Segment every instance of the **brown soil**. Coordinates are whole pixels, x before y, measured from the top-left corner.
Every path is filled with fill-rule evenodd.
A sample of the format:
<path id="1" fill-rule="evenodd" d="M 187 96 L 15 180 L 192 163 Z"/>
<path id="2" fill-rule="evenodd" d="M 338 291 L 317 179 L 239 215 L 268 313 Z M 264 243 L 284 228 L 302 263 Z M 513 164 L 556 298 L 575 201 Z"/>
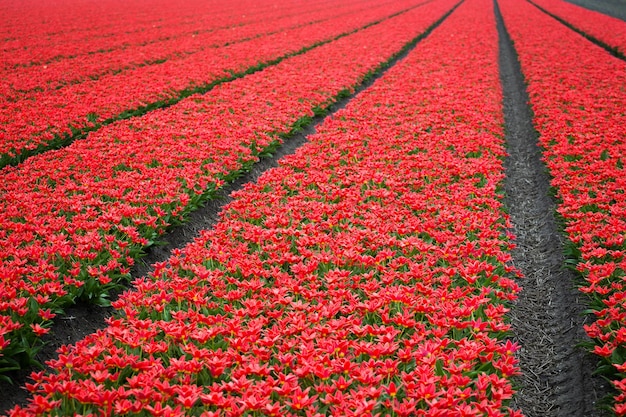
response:
<path id="1" fill-rule="evenodd" d="M 565 0 L 569 2 L 586 8 L 592 10 L 626 21 L 626 0 Z"/>
<path id="2" fill-rule="evenodd" d="M 527 417 L 601 417 L 609 414 L 597 407 L 599 400 L 608 394 L 607 382 L 600 378 L 592 376 L 597 359 L 576 345 L 582 341 L 588 340 L 582 326 L 589 317 L 582 315 L 586 307 L 584 297 L 576 288 L 577 277 L 573 271 L 564 268 L 564 235 L 555 218 L 556 204 L 550 196 L 550 177 L 543 162 L 537 140 L 538 134 L 532 125 L 532 112 L 528 105 L 528 96 L 516 53 L 505 29 L 499 11 L 497 13 L 500 42 L 500 69 L 503 88 L 507 148 L 509 155 L 505 162 L 506 177 L 505 182 L 506 204 L 512 221 L 517 247 L 513 252 L 514 264 L 523 274 L 522 291 L 511 313 L 514 336 L 522 347 L 518 353 L 522 374 L 518 379 L 519 389 L 515 399 L 516 408 L 521 409 Z"/>

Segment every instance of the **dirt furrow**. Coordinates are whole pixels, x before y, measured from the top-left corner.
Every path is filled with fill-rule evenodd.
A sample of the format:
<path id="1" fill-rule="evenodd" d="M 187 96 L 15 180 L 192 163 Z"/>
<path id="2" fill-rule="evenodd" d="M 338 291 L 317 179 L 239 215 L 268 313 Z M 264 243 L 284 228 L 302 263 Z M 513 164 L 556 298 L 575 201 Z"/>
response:
<path id="1" fill-rule="evenodd" d="M 626 21 L 626 0 L 565 0 L 571 3 L 592 10 Z"/>
<path id="2" fill-rule="evenodd" d="M 609 415 L 596 407 L 598 402 L 607 392 L 607 383 L 592 375 L 596 359 L 576 345 L 587 338 L 583 329 L 584 296 L 576 288 L 576 277 L 573 271 L 564 269 L 563 235 L 555 218 L 555 203 L 550 196 L 550 180 L 547 169 L 541 159 L 541 151 L 537 143 L 538 135 L 532 124 L 532 112 L 528 105 L 528 95 L 516 54 L 496 4 L 496 14 L 500 39 L 500 67 L 504 98 L 505 125 L 508 155 L 505 164 L 505 202 L 511 216 L 517 247 L 513 252 L 514 264 L 524 275 L 521 285 L 523 289 L 511 313 L 514 337 L 522 345 L 518 355 L 522 374 L 518 380 L 519 387 L 514 406 L 528 417 L 566 416 L 571 417 L 596 417 Z"/>

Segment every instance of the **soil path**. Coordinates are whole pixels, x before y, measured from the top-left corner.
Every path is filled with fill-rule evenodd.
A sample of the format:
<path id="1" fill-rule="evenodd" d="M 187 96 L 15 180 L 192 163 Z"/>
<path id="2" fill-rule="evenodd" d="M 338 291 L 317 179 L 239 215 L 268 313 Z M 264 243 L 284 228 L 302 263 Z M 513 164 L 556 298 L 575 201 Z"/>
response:
<path id="1" fill-rule="evenodd" d="M 514 264 L 524 275 L 520 296 L 511 313 L 514 336 L 522 346 L 518 355 L 522 373 L 518 381 L 520 386 L 515 399 L 515 408 L 522 410 L 527 417 L 567 416 L 572 417 L 600 417 L 608 414 L 596 409 L 596 404 L 608 391 L 604 381 L 591 375 L 597 360 L 576 345 L 586 338 L 583 328 L 584 295 L 575 288 L 576 277 L 573 271 L 564 269 L 563 235 L 555 219 L 555 203 L 550 196 L 550 181 L 547 169 L 541 159 L 541 151 L 537 143 L 538 135 L 532 124 L 532 112 L 527 104 L 528 97 L 517 56 L 498 9 L 496 10 L 500 43 L 500 67 L 503 90 L 507 147 L 509 155 L 505 162 L 505 202 L 511 216 L 517 247 L 513 252 Z"/>
<path id="2" fill-rule="evenodd" d="M 626 0 L 565 0 L 571 3 L 581 6 L 590 10 L 594 10 L 607 15 L 626 21 Z"/>

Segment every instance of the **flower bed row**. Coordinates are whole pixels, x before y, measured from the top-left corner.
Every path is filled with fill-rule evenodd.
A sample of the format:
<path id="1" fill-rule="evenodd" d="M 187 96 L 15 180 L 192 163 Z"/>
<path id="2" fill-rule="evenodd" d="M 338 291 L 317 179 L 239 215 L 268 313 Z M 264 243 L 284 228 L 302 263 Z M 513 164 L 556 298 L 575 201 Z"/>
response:
<path id="1" fill-rule="evenodd" d="M 0 335 L 1 363 L 17 367 L 11 357 L 25 349 L 32 356 L 31 348 L 23 343 L 37 343 L 35 337 L 47 332 L 46 325 L 54 316 L 55 308 L 78 297 L 96 299 L 107 290 L 110 282 L 125 276 L 141 249 L 173 223 L 178 221 L 227 180 L 257 160 L 257 155 L 278 142 L 280 134 L 286 134 L 360 82 L 451 9 L 456 0 L 440 0 L 332 42 L 256 73 L 219 86 L 205 95 L 194 95 L 172 107 L 137 118 L 112 124 L 61 150 L 33 157 L 16 168 L 5 168 L 0 177 Z"/>
<path id="2" fill-rule="evenodd" d="M 220 48 L 207 49 L 181 59 L 167 61 L 161 64 L 141 67 L 118 74 L 109 74 L 100 78 L 66 86 L 60 89 L 26 94 L 18 100 L 10 102 L 0 108 L 0 167 L 47 148 L 59 146 L 86 129 L 95 129 L 101 124 L 116 118 L 121 118 L 175 101 L 195 91 L 206 91 L 212 84 L 239 76 L 284 58 L 390 17 L 394 13 L 409 4 L 419 4 L 418 0 L 401 0 L 392 7 L 373 7 L 354 15 L 328 20 L 240 43 L 236 43 Z"/>
<path id="3" fill-rule="evenodd" d="M 410 55 L 321 127 L 305 146 L 234 196 L 214 230 L 203 232 L 197 240 L 155 268 L 154 275 L 135 281 L 136 289 L 125 293 L 115 305 L 119 312 L 106 328 L 61 351 L 59 359 L 49 362 L 55 372 L 35 374 L 30 388 L 35 396 L 25 409 L 15 408 L 10 415 L 81 415 L 326 416 L 522 416 L 506 406 L 513 392 L 509 378 L 517 372 L 514 344 L 503 339 L 509 327 L 503 318 L 518 289 L 511 266 L 501 196 L 496 190 L 503 177 L 503 120 L 497 62 L 497 37 L 491 0 L 467 0 Z"/>
<path id="4" fill-rule="evenodd" d="M 544 10 L 560 19 L 590 37 L 599 41 L 611 49 L 621 54 L 622 58 L 626 53 L 626 22 L 616 18 L 594 11 L 586 9 L 563 0 L 533 0 L 530 2 L 537 5 Z"/>
<path id="5" fill-rule="evenodd" d="M 615 411 L 620 415 L 626 414 L 626 315 L 624 279 L 626 275 L 626 197 L 626 173 L 624 169 L 626 150 L 626 96 L 623 91 L 626 84 L 626 63 L 593 44 L 528 3 L 501 0 L 501 7 L 506 26 L 514 42 L 528 86 L 530 100 L 546 163 L 553 178 L 552 184 L 560 201 L 558 211 L 565 221 L 565 230 L 571 241 L 570 255 L 585 279 L 581 290 L 590 295 L 596 322 L 585 327 L 587 332 L 597 345 L 593 351 L 613 365 L 603 366 L 603 370 L 613 370 L 617 391 Z"/>
<path id="6" fill-rule="evenodd" d="M 358 13 L 373 6 L 371 1 L 361 1 L 355 4 L 351 4 L 318 10 L 312 9 L 303 9 L 307 13 L 288 14 L 282 8 L 260 16 L 261 21 L 248 22 L 243 20 L 224 27 L 218 26 L 218 22 L 206 22 L 202 30 L 193 31 L 181 25 L 179 33 L 173 33 L 165 39 L 151 39 L 134 46 L 124 44 L 125 47 L 114 50 L 75 56 L 70 59 L 61 59 L 42 65 L 3 71 L 0 87 L 0 96 L 9 101 L 21 100 L 24 94 L 33 90 L 42 91 L 55 90 L 67 84 L 75 84 L 89 79 L 94 80 L 106 74 L 116 74 L 134 68 L 161 63 L 167 60 L 187 58 L 191 54 L 207 49 L 220 47 L 283 31 L 345 15 L 343 19 L 350 18 L 350 14 Z M 95 43 L 99 44 L 102 39 L 93 39 L 80 42 L 84 46 Z M 47 44 L 48 49 L 53 45 Z"/>
<path id="7" fill-rule="evenodd" d="M 3 21 L 0 25 L 0 35 L 3 40 L 0 59 L 0 68 L 7 70 L 49 64 L 58 60 L 94 54 L 104 51 L 113 51 L 179 37 L 185 35 L 199 34 L 217 28 L 232 28 L 268 19 L 272 20 L 279 15 L 292 15 L 314 11 L 328 6 L 328 0 L 309 2 L 300 1 L 281 5 L 280 9 L 276 9 L 266 1 L 234 0 L 226 4 L 191 1 L 182 3 L 160 2 L 137 1 L 130 4 L 116 0 L 104 0 L 95 7 L 88 7 L 74 0 L 62 0 L 53 4 L 47 3 L 30 4 L 19 2 L 3 5 L 2 10 Z M 245 14 L 235 11 L 244 10 Z"/>

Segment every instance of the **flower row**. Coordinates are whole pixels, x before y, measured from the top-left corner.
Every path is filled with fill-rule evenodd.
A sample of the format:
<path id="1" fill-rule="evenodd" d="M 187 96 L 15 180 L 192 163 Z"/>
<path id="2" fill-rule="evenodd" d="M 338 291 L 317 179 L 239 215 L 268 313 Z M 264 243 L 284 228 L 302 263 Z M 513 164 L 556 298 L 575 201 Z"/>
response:
<path id="1" fill-rule="evenodd" d="M 207 21 L 204 28 L 193 31 L 181 24 L 179 33 L 171 33 L 164 40 L 162 36 L 152 39 L 142 39 L 141 43 L 132 46 L 125 43 L 123 48 L 81 55 L 60 59 L 41 65 L 17 68 L 3 71 L 0 95 L 8 101 L 16 101 L 24 98 L 24 94 L 33 90 L 42 91 L 55 90 L 67 84 L 75 84 L 89 79 L 94 80 L 106 74 L 118 73 L 137 67 L 161 63 L 167 60 L 183 59 L 204 49 L 222 47 L 229 44 L 244 41 L 282 31 L 283 36 L 290 36 L 287 30 L 333 18 L 348 19 L 351 15 L 373 7 L 370 1 L 362 1 L 357 3 L 319 10 L 308 10 L 306 14 L 286 14 L 286 10 L 272 10 L 273 15 L 261 15 L 262 20 L 233 22 L 231 26 L 222 26 L 215 23 L 211 27 Z M 86 46 L 93 43 L 100 44 L 101 38 L 88 41 L 82 41 L 81 46 Z M 51 43 L 41 46 L 50 49 Z"/>
<path id="2" fill-rule="evenodd" d="M 626 22 L 616 18 L 578 6 L 563 0 L 532 0 L 532 2 L 548 12 L 563 20 L 577 29 L 594 38 L 623 55 L 626 55 Z"/>
<path id="3" fill-rule="evenodd" d="M 30 4 L 22 2 L 2 4 L 3 21 L 0 25 L 0 35 L 3 41 L 0 68 L 7 70 L 45 65 L 60 60 L 138 47 L 149 43 L 199 34 L 219 28 L 230 28 L 237 30 L 238 26 L 274 19 L 279 16 L 294 16 L 328 7 L 329 0 L 320 0 L 313 2 L 298 1 L 275 8 L 266 1 L 254 2 L 247 0 L 235 0 L 227 4 L 209 3 L 195 0 L 176 4 L 174 8 L 170 2 L 151 2 L 143 0 L 130 4 L 116 0 L 104 0 L 96 6 L 88 7 L 74 0 L 61 0 L 53 4 L 45 3 Z M 245 14 L 232 12 L 234 10 L 246 10 Z"/>
<path id="4" fill-rule="evenodd" d="M 219 86 L 204 95 L 194 95 L 169 108 L 153 112 L 141 117 L 114 123 L 63 149 L 36 156 L 15 168 L 4 168 L 0 182 L 0 305 L 0 348 L 5 355 L 0 363 L 24 348 L 19 342 L 38 343 L 32 338 L 47 332 L 46 325 L 54 316 L 55 308 L 78 297 L 97 298 L 108 289 L 108 285 L 126 273 L 141 249 L 211 194 L 218 187 L 257 160 L 257 155 L 280 140 L 279 136 L 286 134 L 362 81 L 452 8 L 456 0 L 439 0 L 309 51 L 261 71 Z"/>
<path id="5" fill-rule="evenodd" d="M 546 163 L 553 178 L 552 184 L 560 201 L 558 211 L 565 221 L 565 230 L 572 243 L 570 253 L 585 279 L 581 290 L 590 295 L 596 321 L 585 329 L 597 345 L 593 351 L 614 365 L 615 377 L 622 380 L 614 383 L 618 390 L 615 409 L 620 416 L 626 414 L 626 330 L 624 318 L 626 314 L 624 278 L 626 274 L 626 197 L 626 173 L 624 169 L 626 150 L 626 96 L 623 91 L 626 84 L 626 63 L 593 44 L 528 3 L 501 0 L 501 7 L 505 23 L 519 55 L 522 71 L 526 78 L 530 100 Z"/>
<path id="6" fill-rule="evenodd" d="M 87 80 L 81 83 L 67 85 L 59 89 L 25 94 L 17 100 L 5 103 L 0 109 L 0 166 L 47 147 L 57 147 L 85 129 L 94 129 L 100 124 L 139 111 L 160 106 L 168 102 L 175 101 L 195 90 L 206 90 L 211 84 L 242 75 L 263 66 L 359 29 L 388 17 L 396 10 L 382 7 L 374 7 L 353 15 L 323 21 L 232 44 L 219 48 L 208 48 L 180 59 L 169 60 L 159 64 L 140 67 L 117 74 L 109 74 L 94 80 Z M 401 7 L 408 3 L 416 4 L 417 0 L 403 0 L 395 6 Z"/>
<path id="7" fill-rule="evenodd" d="M 497 37 L 491 0 L 468 0 L 399 64 L 321 127 L 302 148 L 234 196 L 214 230 L 203 232 L 196 241 L 155 267 L 153 275 L 135 281 L 136 289 L 125 293 L 115 305 L 119 313 L 105 329 L 61 350 L 59 358 L 50 362 L 53 372 L 33 374 L 33 400 L 25 409 L 15 408 L 10 415 L 81 415 L 324 416 L 522 416 L 507 406 L 513 392 L 510 379 L 516 372 L 515 344 L 504 340 L 506 307 L 518 289 L 512 270 L 501 197 L 496 190 L 503 177 L 503 120 L 497 62 Z"/>

